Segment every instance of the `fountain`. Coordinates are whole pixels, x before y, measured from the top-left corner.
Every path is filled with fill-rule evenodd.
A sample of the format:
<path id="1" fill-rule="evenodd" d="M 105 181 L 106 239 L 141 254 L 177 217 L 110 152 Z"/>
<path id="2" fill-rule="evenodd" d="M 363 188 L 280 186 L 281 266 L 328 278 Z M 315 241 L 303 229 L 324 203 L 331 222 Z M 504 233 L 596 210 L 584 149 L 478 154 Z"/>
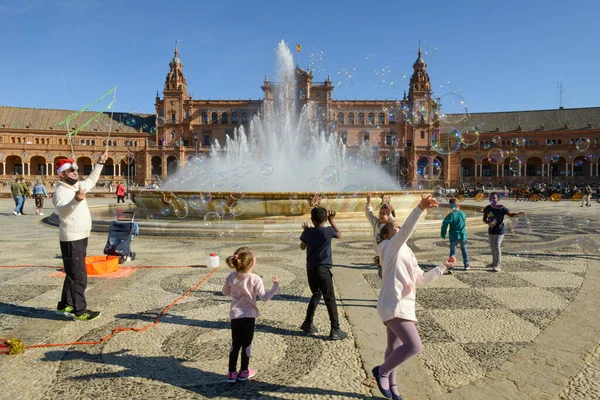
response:
<path id="1" fill-rule="evenodd" d="M 203 219 L 206 226 L 227 223 L 241 224 L 245 221 L 260 219 L 292 219 L 310 213 L 311 208 L 318 205 L 341 212 L 340 218 L 349 218 L 354 213 L 364 213 L 364 192 L 372 192 L 375 199 L 383 194 L 397 209 L 409 211 L 419 198 L 402 191 L 393 178 L 380 167 L 377 158 L 379 152 L 367 143 L 351 148 L 346 147 L 336 132 L 327 133 L 325 123 L 329 110 L 323 110 L 309 101 L 303 106 L 296 92 L 296 73 L 302 71 L 294 67 L 293 56 L 283 41 L 277 45 L 278 83 L 271 83 L 273 97 L 264 101 L 262 112 L 251 119 L 248 132 L 241 126 L 235 130 L 232 137 L 228 136 L 223 146 L 215 140 L 208 157 L 201 155 L 193 158 L 157 190 L 133 191 L 134 201 L 138 209 L 155 218 Z"/>

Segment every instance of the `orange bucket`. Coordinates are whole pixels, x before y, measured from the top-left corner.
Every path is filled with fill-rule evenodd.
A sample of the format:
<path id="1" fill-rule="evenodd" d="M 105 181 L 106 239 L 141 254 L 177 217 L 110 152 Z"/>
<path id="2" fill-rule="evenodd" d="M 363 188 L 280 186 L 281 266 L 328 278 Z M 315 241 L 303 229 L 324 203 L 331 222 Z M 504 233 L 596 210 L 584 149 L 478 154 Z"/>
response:
<path id="1" fill-rule="evenodd" d="M 118 266 L 119 256 L 90 256 L 85 258 L 86 270 L 88 275 L 101 275 L 114 272 L 118 270 Z"/>

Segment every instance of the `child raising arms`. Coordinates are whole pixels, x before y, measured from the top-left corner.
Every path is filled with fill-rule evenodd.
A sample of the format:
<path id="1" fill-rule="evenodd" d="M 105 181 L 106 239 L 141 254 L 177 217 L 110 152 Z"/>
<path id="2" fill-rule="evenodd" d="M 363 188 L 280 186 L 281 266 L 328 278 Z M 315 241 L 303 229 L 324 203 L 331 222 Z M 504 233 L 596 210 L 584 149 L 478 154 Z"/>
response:
<path id="1" fill-rule="evenodd" d="M 415 325 L 416 320 L 415 307 L 415 284 L 420 283 L 428 283 L 440 277 L 447 269 L 452 268 L 456 260 L 452 258 L 428 272 L 424 272 L 418 265 L 416 258 L 406 243 L 414 231 L 418 220 L 425 210 L 439 206 L 436 200 L 429 196 L 422 195 L 420 203 L 407 218 L 402 227 L 396 222 L 388 222 L 381 230 L 382 241 L 379 245 L 379 252 L 382 269 L 382 284 L 377 305 L 377 310 L 382 321 L 386 325 L 387 337 L 387 345 L 384 364 L 373 368 L 373 374 L 376 379 L 381 393 L 387 398 L 400 399 L 396 383 L 396 367 L 421 351 L 422 346 L 420 338 Z"/>
<path id="2" fill-rule="evenodd" d="M 378 216 L 374 216 L 373 209 L 371 205 L 371 193 L 367 193 L 366 200 L 365 215 L 372 227 L 373 231 L 373 245 L 376 255 L 378 252 L 378 245 L 381 240 L 380 233 L 382 227 L 390 221 L 394 221 L 395 217 L 395 214 L 391 204 L 383 203 L 379 210 Z M 377 255 L 374 258 L 374 262 L 378 269 L 379 276 L 381 277 L 381 266 L 379 256 Z"/>
<path id="3" fill-rule="evenodd" d="M 264 301 L 269 301 L 276 293 L 279 287 L 277 278 L 272 278 L 273 286 L 269 292 L 265 291 L 262 279 L 252 271 L 256 263 L 254 252 L 250 247 L 241 247 L 231 256 L 227 257 L 226 262 L 229 267 L 236 270 L 229 274 L 223 288 L 223 295 L 232 297 L 230 313 L 232 336 L 232 345 L 229 357 L 229 366 L 227 378 L 227 382 L 245 381 L 254 376 L 255 371 L 248 368 L 252 342 L 254 333 L 255 321 L 259 314 L 256 299 L 257 295 Z M 238 356 L 241 349 L 241 368 L 238 375 L 236 368 Z"/>

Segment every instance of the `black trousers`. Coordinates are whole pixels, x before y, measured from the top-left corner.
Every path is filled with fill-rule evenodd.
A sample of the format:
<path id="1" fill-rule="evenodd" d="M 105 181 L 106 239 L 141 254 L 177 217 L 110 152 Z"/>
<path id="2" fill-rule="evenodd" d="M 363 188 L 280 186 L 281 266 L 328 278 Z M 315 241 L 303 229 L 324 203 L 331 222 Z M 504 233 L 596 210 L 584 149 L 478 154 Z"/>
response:
<path id="1" fill-rule="evenodd" d="M 87 285 L 87 273 L 85 265 L 85 260 L 88 241 L 88 238 L 75 241 L 60 242 L 61 252 L 63 260 L 63 264 L 66 275 L 63 287 L 61 299 L 58 305 L 58 309 L 62 309 L 68 306 L 72 306 L 76 315 L 80 315 L 85 312 L 87 306 L 85 296 L 85 292 Z"/>
<path id="2" fill-rule="evenodd" d="M 330 268 L 323 266 L 318 266 L 307 270 L 308 281 L 312 294 L 308 307 L 305 321 L 303 325 L 311 326 L 313 321 L 315 311 L 317 306 L 320 301 L 321 297 L 323 297 L 328 311 L 331 325 L 331 328 L 335 330 L 339 329 L 339 323 L 332 274 Z"/>
<path id="3" fill-rule="evenodd" d="M 238 355 L 241 349 L 241 366 L 240 371 L 247 370 L 248 368 L 250 355 L 251 345 L 253 339 L 255 326 L 255 318 L 240 318 L 231 320 L 232 342 L 232 346 L 229 357 L 229 372 L 236 372 L 236 370 Z"/>
<path id="4" fill-rule="evenodd" d="M 120 202 L 125 203 L 125 196 L 118 196 L 117 194 L 117 205 Z"/>

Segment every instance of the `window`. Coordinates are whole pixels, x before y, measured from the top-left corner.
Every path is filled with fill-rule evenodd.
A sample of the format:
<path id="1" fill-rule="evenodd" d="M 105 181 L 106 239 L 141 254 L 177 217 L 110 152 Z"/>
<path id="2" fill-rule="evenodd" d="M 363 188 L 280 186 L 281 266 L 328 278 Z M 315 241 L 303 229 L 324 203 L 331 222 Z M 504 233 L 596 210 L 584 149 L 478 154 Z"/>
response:
<path id="1" fill-rule="evenodd" d="M 370 131 L 363 131 L 363 142 L 368 143 L 370 142 Z"/>
<path id="2" fill-rule="evenodd" d="M 242 115 L 242 123 L 248 123 L 248 114 L 247 112 L 243 112 Z"/>
<path id="3" fill-rule="evenodd" d="M 373 125 L 374 125 L 375 121 L 375 117 L 374 113 L 369 113 L 368 116 L 368 124 Z"/>
<path id="4" fill-rule="evenodd" d="M 378 116 L 378 123 L 382 125 L 385 124 L 385 115 L 383 113 L 379 113 Z"/>
<path id="5" fill-rule="evenodd" d="M 358 116 L 358 123 L 362 125 L 364 125 L 364 115 L 363 113 L 359 113 Z"/>
<path id="6" fill-rule="evenodd" d="M 171 123 L 176 123 L 176 115 L 177 114 L 173 113 L 171 115 Z"/>
<path id="7" fill-rule="evenodd" d="M 204 129 L 203 134 L 202 146 L 210 146 L 211 144 L 211 135 L 212 131 L 210 130 L 205 130 Z"/>
<path id="8" fill-rule="evenodd" d="M 420 132 L 420 137 L 421 139 L 425 139 L 425 132 L 426 131 L 422 130 Z"/>
<path id="9" fill-rule="evenodd" d="M 396 115 L 393 114 L 389 115 L 389 124 L 395 124 L 395 116 Z"/>
<path id="10" fill-rule="evenodd" d="M 558 139 L 558 144 L 561 145 L 562 143 L 562 139 Z"/>
<path id="11" fill-rule="evenodd" d="M 536 146 L 538 146 L 538 142 L 536 139 L 534 142 L 535 147 Z"/>
<path id="12" fill-rule="evenodd" d="M 354 115 L 353 113 L 349 113 L 348 116 L 348 124 L 353 125 L 355 123 L 354 119 Z"/>
<path id="13" fill-rule="evenodd" d="M 598 144 L 599 143 L 599 139 L 596 137 L 594 140 L 594 144 Z"/>
<path id="14" fill-rule="evenodd" d="M 347 145 L 347 131 L 341 131 L 340 136 L 341 140 L 344 145 Z"/>
<path id="15" fill-rule="evenodd" d="M 237 112 L 233 112 L 231 118 L 232 125 L 233 124 L 237 124 L 238 122 L 238 114 Z"/>
<path id="16" fill-rule="evenodd" d="M 213 124 L 217 124 L 218 122 L 218 114 L 215 112 L 214 111 L 211 115 L 211 123 Z"/>
<path id="17" fill-rule="evenodd" d="M 92 146 L 95 146 L 96 141 L 94 140 L 92 140 L 91 143 Z"/>
<path id="18" fill-rule="evenodd" d="M 202 124 L 206 124 L 208 123 L 208 119 L 207 114 L 206 112 L 202 112 L 201 114 L 201 118 Z"/>
<path id="19" fill-rule="evenodd" d="M 412 147 L 412 140 L 407 140 L 407 147 Z"/>
<path id="20" fill-rule="evenodd" d="M 490 177 L 491 175 L 491 170 L 490 166 L 482 166 L 482 171 L 481 169 L 482 174 L 481 175 L 485 177 Z"/>
<path id="21" fill-rule="evenodd" d="M 386 136 L 385 140 L 386 146 L 393 146 L 394 144 L 395 135 L 391 133 L 387 133 Z"/>
<path id="22" fill-rule="evenodd" d="M 316 92 L 316 98 L 320 98 L 321 97 L 321 93 L 320 92 Z"/>
<path id="23" fill-rule="evenodd" d="M 228 113 L 224 112 L 226 113 L 222 113 L 221 118 L 221 123 L 224 124 L 228 124 Z"/>
<path id="24" fill-rule="evenodd" d="M 571 138 L 569 144 L 574 144 L 574 140 L 575 139 Z"/>
<path id="25" fill-rule="evenodd" d="M 341 125 L 342 124 L 344 124 L 344 114 L 340 112 L 340 113 L 337 114 L 337 123 Z"/>
<path id="26" fill-rule="evenodd" d="M 463 166 L 462 169 L 462 175 L 463 177 L 467 177 L 471 176 L 470 173 L 470 167 L 468 166 Z"/>
<path id="27" fill-rule="evenodd" d="M 89 146 L 90 144 L 90 140 L 86 140 L 86 145 Z"/>

